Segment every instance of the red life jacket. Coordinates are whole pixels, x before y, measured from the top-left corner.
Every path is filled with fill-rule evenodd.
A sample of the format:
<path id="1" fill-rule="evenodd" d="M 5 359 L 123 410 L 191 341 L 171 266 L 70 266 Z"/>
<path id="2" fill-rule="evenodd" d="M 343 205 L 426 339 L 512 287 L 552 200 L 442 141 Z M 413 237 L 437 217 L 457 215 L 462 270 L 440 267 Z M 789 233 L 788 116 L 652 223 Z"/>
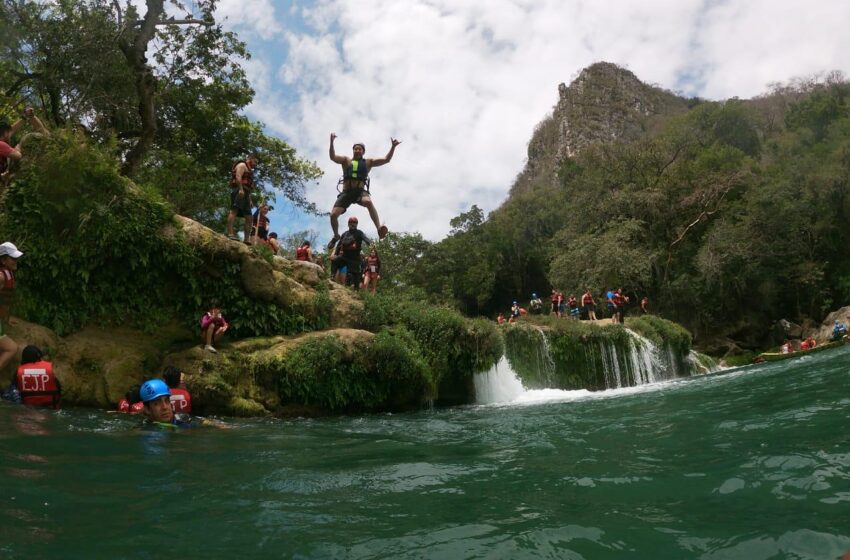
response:
<path id="1" fill-rule="evenodd" d="M 118 405 L 118 411 L 124 413 L 135 414 L 139 414 L 143 411 L 144 407 L 144 403 L 140 401 L 130 405 L 128 399 L 122 399 Z"/>
<path id="2" fill-rule="evenodd" d="M 186 389 L 174 388 L 170 390 L 171 395 L 170 397 L 171 405 L 174 412 L 191 413 L 191 395 Z"/>
<path id="3" fill-rule="evenodd" d="M 296 250 L 296 259 L 302 261 L 308 261 L 308 250 L 310 250 L 306 247 L 298 247 Z"/>
<path id="4" fill-rule="evenodd" d="M 568 305 L 570 308 L 574 308 L 578 306 L 577 300 L 573 297 L 570 297 L 568 301 Z"/>
<path id="5" fill-rule="evenodd" d="M 236 187 L 242 186 L 250 189 L 253 185 L 253 174 L 252 169 L 245 160 L 240 160 L 233 164 L 231 171 L 231 186 L 235 188 Z M 245 164 L 247 170 L 242 174 L 241 181 L 241 185 L 236 178 L 236 169 L 239 164 Z"/>
<path id="6" fill-rule="evenodd" d="M 595 304 L 593 297 L 588 293 L 586 293 L 582 295 L 582 305 L 586 306 Z"/>
<path id="7" fill-rule="evenodd" d="M 374 257 L 370 255 L 367 259 L 367 272 L 372 273 L 378 273 L 380 270 L 380 260 L 378 256 Z"/>
<path id="8" fill-rule="evenodd" d="M 39 406 L 49 406 L 55 409 L 59 408 L 60 391 L 53 370 L 52 363 L 45 361 L 41 361 L 33 363 L 23 364 L 18 368 L 16 376 L 16 383 L 24 404 Z"/>
<path id="9" fill-rule="evenodd" d="M 619 307 L 621 307 L 625 305 L 626 301 L 625 296 L 619 293 L 615 293 L 613 297 L 613 300 L 615 304 Z"/>

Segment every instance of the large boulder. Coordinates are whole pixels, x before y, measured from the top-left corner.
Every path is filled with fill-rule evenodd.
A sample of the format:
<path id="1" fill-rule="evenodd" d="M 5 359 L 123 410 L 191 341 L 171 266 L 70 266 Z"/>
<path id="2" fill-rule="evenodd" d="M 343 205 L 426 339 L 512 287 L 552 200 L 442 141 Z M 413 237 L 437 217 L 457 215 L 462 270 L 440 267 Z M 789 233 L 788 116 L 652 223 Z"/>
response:
<path id="1" fill-rule="evenodd" d="M 845 306 L 828 314 L 824 320 L 814 333 L 814 337 L 818 343 L 821 343 L 829 341 L 832 335 L 834 325 L 836 321 L 842 322 L 846 325 L 850 325 L 850 306 Z"/>

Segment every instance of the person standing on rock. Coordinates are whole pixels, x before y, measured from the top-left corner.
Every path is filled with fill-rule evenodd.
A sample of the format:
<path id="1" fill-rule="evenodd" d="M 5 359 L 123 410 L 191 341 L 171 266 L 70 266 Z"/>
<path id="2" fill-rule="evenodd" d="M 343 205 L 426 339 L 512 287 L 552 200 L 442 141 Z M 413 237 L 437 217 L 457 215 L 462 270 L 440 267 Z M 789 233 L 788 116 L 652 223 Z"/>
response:
<path id="1" fill-rule="evenodd" d="M 345 280 L 346 285 L 353 286 L 356 291 L 359 287 L 361 279 L 361 252 L 364 244 L 371 245 L 370 241 L 362 231 L 358 229 L 358 221 L 357 217 L 353 216 L 348 219 L 348 230 L 341 236 L 335 252 L 335 256 L 332 262 L 332 273 L 339 270 L 344 267 L 347 268 Z"/>
<path id="2" fill-rule="evenodd" d="M 372 201 L 368 188 L 368 177 L 371 169 L 389 163 L 393 157 L 395 148 L 401 141 L 391 137 L 391 148 L 384 158 L 364 159 L 365 149 L 365 144 L 359 142 L 354 144 L 352 157 L 337 155 L 334 146 L 334 142 L 337 136 L 331 132 L 330 139 L 329 156 L 332 161 L 341 165 L 343 169 L 342 190 L 335 202 L 330 214 L 330 220 L 333 236 L 328 245 L 328 250 L 332 249 L 340 238 L 338 230 L 338 217 L 345 213 L 350 204 L 356 203 L 368 209 L 371 218 L 377 229 L 379 239 L 383 239 L 388 231 L 387 227 L 381 223 L 376 209 Z"/>
<path id="3" fill-rule="evenodd" d="M 581 298 L 582 304 L 584 308 L 589 320 L 593 321 L 597 320 L 595 312 L 596 308 L 596 304 L 594 299 L 591 293 L 590 288 L 586 288 L 586 289 Z"/>
<path id="4" fill-rule="evenodd" d="M 17 354 L 18 348 L 17 344 L 7 333 L 11 315 L 11 305 L 15 289 L 15 275 L 17 267 L 17 260 L 23 255 L 12 242 L 5 242 L 0 245 L 0 372 L 4 369 L 13 357 Z"/>
<path id="5" fill-rule="evenodd" d="M 232 166 L 230 205 L 230 210 L 227 222 L 227 237 L 238 240 L 234 232 L 234 223 L 237 217 L 244 217 L 244 242 L 250 245 L 250 238 L 252 222 L 251 217 L 252 200 L 251 195 L 254 185 L 253 171 L 257 164 L 258 160 L 256 156 L 252 154 L 245 159 L 237 162 Z"/>

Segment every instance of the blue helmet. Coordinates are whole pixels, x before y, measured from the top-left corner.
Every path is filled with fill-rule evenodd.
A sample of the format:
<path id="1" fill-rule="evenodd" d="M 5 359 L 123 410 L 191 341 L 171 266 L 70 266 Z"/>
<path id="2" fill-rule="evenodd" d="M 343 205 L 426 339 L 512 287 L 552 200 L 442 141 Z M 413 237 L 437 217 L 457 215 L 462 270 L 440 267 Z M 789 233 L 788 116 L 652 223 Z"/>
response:
<path id="1" fill-rule="evenodd" d="M 536 298 L 537 296 L 537 294 L 536 293 L 532 293 L 532 298 Z"/>
<path id="2" fill-rule="evenodd" d="M 170 396 L 170 390 L 164 381 L 160 379 L 152 379 L 145 382 L 140 389 L 140 394 L 142 402 L 145 403 L 152 401 L 163 396 Z"/>
<path id="3" fill-rule="evenodd" d="M 517 305 L 517 301 L 513 301 L 513 305 Z"/>

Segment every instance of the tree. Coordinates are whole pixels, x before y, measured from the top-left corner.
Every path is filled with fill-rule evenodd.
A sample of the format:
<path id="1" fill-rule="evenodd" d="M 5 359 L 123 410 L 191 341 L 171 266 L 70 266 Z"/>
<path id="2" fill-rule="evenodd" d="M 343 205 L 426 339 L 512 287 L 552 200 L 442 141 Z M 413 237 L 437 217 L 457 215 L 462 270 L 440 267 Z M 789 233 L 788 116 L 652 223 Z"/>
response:
<path id="1" fill-rule="evenodd" d="M 194 15 L 178 19 L 161 0 L 146 0 L 144 16 L 139 15 L 134 4 L 126 0 L 28 0 L 4 3 L 0 16 L 12 33 L 0 42 L 4 63 L 0 65 L 0 74 L 16 78 L 6 90 L 16 104 L 33 104 L 55 127 L 81 123 L 87 127 L 91 141 L 112 147 L 126 175 L 159 191 L 179 212 L 218 228 L 226 216 L 228 183 L 232 164 L 253 151 L 261 157 L 257 175 L 261 198 L 272 202 L 279 193 L 310 213 L 318 211 L 305 198 L 305 185 L 321 175 L 316 164 L 301 159 L 288 144 L 265 134 L 260 123 L 252 122 L 239 112 L 252 101 L 254 93 L 240 64 L 249 56 L 244 44 L 213 21 L 216 0 L 194 2 Z"/>

